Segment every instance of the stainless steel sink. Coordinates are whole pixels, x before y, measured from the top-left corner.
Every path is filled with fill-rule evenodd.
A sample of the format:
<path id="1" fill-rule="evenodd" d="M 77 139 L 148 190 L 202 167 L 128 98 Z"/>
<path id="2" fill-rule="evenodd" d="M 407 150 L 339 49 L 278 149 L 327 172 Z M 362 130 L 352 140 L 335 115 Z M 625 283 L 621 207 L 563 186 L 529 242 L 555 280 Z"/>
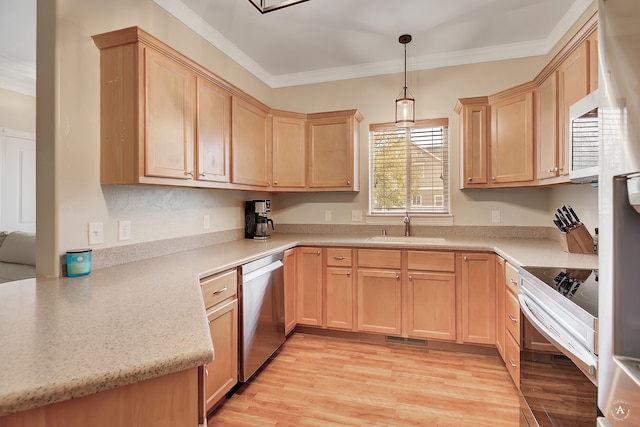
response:
<path id="1" fill-rule="evenodd" d="M 434 237 L 430 237 L 408 236 L 410 237 L 402 236 L 375 236 L 367 239 L 372 242 L 397 243 L 411 243 L 434 244 L 442 243 L 446 242 L 446 238 Z"/>

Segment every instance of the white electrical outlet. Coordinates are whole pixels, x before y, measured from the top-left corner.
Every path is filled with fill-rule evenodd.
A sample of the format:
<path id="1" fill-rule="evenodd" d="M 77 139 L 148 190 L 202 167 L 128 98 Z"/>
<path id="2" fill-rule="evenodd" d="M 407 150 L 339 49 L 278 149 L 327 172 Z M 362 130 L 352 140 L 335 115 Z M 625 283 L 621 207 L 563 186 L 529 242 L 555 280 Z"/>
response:
<path id="1" fill-rule="evenodd" d="M 355 222 L 361 222 L 363 221 L 363 217 L 362 210 L 352 210 L 352 221 Z"/>
<path id="2" fill-rule="evenodd" d="M 492 210 L 492 223 L 499 223 L 501 222 L 501 218 L 500 211 L 498 210 Z"/>
<path id="3" fill-rule="evenodd" d="M 120 220 L 119 222 L 118 220 L 118 240 L 121 241 L 127 240 L 131 239 L 131 222 L 129 221 Z"/>
<path id="4" fill-rule="evenodd" d="M 210 228 L 210 216 L 208 215 L 204 215 L 203 218 L 203 229 L 207 230 L 208 229 Z"/>
<path id="5" fill-rule="evenodd" d="M 332 219 L 332 211 L 330 210 L 325 210 L 325 221 L 330 222 Z"/>
<path id="6" fill-rule="evenodd" d="M 89 233 L 88 239 L 89 245 L 93 245 L 100 244 L 104 243 L 103 222 L 97 222 L 93 223 L 88 223 L 88 235 Z"/>

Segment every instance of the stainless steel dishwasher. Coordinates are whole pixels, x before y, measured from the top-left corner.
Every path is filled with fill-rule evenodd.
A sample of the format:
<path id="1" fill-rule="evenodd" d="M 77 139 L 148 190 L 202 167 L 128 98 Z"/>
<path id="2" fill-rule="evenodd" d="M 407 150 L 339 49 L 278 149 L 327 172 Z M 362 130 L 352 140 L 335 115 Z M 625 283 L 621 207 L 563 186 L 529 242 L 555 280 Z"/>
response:
<path id="1" fill-rule="evenodd" d="M 240 280 L 239 301 L 241 309 L 239 319 L 239 345 L 240 365 L 239 380 L 243 382 L 247 381 L 269 358 L 285 342 L 283 253 L 277 253 L 240 266 Z"/>

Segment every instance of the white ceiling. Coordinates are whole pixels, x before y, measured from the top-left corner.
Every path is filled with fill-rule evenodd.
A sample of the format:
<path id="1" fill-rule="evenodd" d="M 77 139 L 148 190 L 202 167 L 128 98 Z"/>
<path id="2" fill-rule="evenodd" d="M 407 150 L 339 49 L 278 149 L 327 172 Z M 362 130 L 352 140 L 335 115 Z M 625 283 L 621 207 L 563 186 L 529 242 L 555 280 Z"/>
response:
<path id="1" fill-rule="evenodd" d="M 248 0 L 152 0 L 271 87 L 279 87 L 398 72 L 403 70 L 404 51 L 397 38 L 402 34 L 412 34 L 413 40 L 407 47 L 407 68 L 411 70 L 547 54 L 594 0 L 312 0 L 262 15 Z M 23 92 L 20 88 L 30 81 L 35 93 L 35 0 L 1 0 L 0 5 L 0 86 Z"/>

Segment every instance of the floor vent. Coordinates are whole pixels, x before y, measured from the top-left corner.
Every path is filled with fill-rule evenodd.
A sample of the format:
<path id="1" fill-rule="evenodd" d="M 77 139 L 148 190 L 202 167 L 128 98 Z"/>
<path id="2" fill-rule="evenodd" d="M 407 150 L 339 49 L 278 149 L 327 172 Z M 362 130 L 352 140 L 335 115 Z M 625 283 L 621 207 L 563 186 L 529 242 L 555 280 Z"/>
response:
<path id="1" fill-rule="evenodd" d="M 394 336 L 385 336 L 385 341 L 391 343 L 399 343 L 412 345 L 419 346 L 427 346 L 427 340 L 411 338 L 407 338 Z"/>

